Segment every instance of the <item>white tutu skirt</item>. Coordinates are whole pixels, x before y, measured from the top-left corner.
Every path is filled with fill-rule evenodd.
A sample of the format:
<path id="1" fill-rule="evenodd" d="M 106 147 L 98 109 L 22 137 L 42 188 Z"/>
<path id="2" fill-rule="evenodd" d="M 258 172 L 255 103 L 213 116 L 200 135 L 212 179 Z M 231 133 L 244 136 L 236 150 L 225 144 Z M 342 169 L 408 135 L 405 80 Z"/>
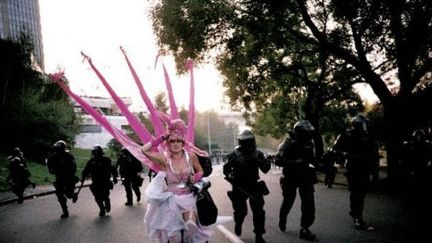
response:
<path id="1" fill-rule="evenodd" d="M 183 213 L 190 211 L 196 211 L 196 198 L 193 193 L 185 195 L 175 195 L 174 193 L 167 191 L 167 187 L 165 179 L 165 172 L 160 171 L 146 189 L 146 197 L 148 205 L 144 218 L 145 226 L 149 239 L 155 242 L 181 242 L 181 231 L 184 230 L 184 238 L 186 242 L 195 243 L 207 242 L 213 232 L 209 227 L 205 227 L 198 225 L 191 221 L 184 222 Z"/>

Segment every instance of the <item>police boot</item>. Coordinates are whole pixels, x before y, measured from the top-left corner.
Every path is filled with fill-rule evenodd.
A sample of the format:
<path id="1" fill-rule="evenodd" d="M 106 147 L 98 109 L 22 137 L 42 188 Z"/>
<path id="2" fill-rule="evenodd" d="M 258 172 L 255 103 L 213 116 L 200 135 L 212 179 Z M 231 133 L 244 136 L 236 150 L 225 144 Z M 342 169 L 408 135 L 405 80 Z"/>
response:
<path id="1" fill-rule="evenodd" d="M 106 213 L 104 209 L 101 209 L 99 213 L 99 216 L 102 217 L 106 215 Z"/>
<path id="2" fill-rule="evenodd" d="M 261 234 L 257 234 L 255 240 L 256 243 L 265 243 L 266 242 L 263 238 Z"/>
<path id="3" fill-rule="evenodd" d="M 61 218 L 65 218 L 69 217 L 68 209 L 66 203 L 61 203 L 61 206 L 63 213 L 60 217 Z"/>
<path id="4" fill-rule="evenodd" d="M 279 225 L 278 225 L 280 230 L 283 232 L 286 230 L 286 219 L 280 218 L 279 221 Z"/>
<path id="5" fill-rule="evenodd" d="M 316 236 L 314 234 L 313 235 L 309 229 L 302 228 L 301 230 L 300 228 L 300 239 L 302 239 L 310 241 L 314 241 L 316 240 Z"/>
<path id="6" fill-rule="evenodd" d="M 235 223 L 235 228 L 234 230 L 236 235 L 239 236 L 241 235 L 242 231 L 242 222 L 240 223 Z"/>
<path id="7" fill-rule="evenodd" d="M 106 215 L 105 207 L 103 201 L 99 200 L 96 201 L 100 209 L 99 216 L 102 217 Z"/>
<path id="8" fill-rule="evenodd" d="M 362 230 L 371 231 L 375 228 L 374 227 L 365 223 L 361 217 L 353 217 L 355 227 L 358 229 Z"/>
<path id="9" fill-rule="evenodd" d="M 78 199 L 78 195 L 79 194 L 75 193 L 74 194 L 72 197 L 72 202 L 75 203 L 76 203 Z"/>
<path id="10" fill-rule="evenodd" d="M 106 199 L 108 200 L 105 200 L 105 208 L 107 213 L 109 213 L 111 209 L 110 199 Z"/>
<path id="11" fill-rule="evenodd" d="M 65 211 L 64 211 L 62 215 L 61 214 L 60 218 L 68 218 L 69 216 L 69 214 L 67 210 Z"/>

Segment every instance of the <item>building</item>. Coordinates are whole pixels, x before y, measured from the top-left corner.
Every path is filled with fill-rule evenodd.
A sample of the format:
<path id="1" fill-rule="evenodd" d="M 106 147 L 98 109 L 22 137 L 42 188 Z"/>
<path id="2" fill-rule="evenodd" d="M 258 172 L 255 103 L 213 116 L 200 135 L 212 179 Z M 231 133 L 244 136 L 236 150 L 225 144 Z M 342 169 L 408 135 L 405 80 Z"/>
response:
<path id="1" fill-rule="evenodd" d="M 105 130 L 102 126 L 95 121 L 93 117 L 84 112 L 80 106 L 74 101 L 73 101 L 75 112 L 79 114 L 81 119 L 80 126 L 80 132 L 75 138 L 75 147 L 80 148 L 90 149 L 97 144 L 103 147 L 107 147 L 108 142 L 113 138 L 109 132 Z M 124 132 L 129 128 L 129 124 L 125 116 L 123 116 L 118 108 L 112 98 L 94 97 L 81 97 L 89 104 L 94 108 L 102 112 L 110 123 L 114 126 L 120 129 Z M 128 106 L 132 104 L 131 100 L 128 96 L 127 98 L 122 98 L 123 102 Z"/>
<path id="2" fill-rule="evenodd" d="M 229 124 L 231 123 L 237 125 L 239 129 L 239 131 L 242 131 L 246 129 L 250 129 L 250 127 L 246 125 L 246 121 L 242 114 L 239 112 L 221 112 L 220 114 L 219 112 L 219 117 L 223 120 L 225 124 Z"/>
<path id="3" fill-rule="evenodd" d="M 33 45 L 34 50 L 33 53 L 35 62 L 33 62 L 34 66 L 42 71 L 44 70 L 44 59 L 42 39 L 39 6 L 39 0 L 0 0 L 0 39 L 9 39 L 14 41 L 18 41 L 23 33 L 29 36 Z"/>

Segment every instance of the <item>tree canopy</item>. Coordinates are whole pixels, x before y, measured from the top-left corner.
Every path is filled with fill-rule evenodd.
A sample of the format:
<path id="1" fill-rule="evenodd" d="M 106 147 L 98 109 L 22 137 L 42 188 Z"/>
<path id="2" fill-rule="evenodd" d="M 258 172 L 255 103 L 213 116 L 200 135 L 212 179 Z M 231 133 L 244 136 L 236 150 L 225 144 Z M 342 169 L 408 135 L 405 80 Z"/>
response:
<path id="1" fill-rule="evenodd" d="M 227 94 L 230 98 L 232 107 L 252 109 L 263 115 L 268 107 L 282 107 L 284 112 L 276 112 L 276 119 L 298 113 L 294 107 L 303 99 L 306 116 L 315 126 L 320 124 L 313 120 L 324 118 L 323 112 L 329 103 L 348 104 L 353 101 L 352 85 L 356 83 L 368 83 L 382 104 L 386 130 L 387 151 L 390 167 L 397 159 L 404 136 L 410 133 L 417 124 L 422 111 L 431 108 L 411 109 L 420 105 L 413 97 L 430 83 L 432 66 L 432 2 L 427 0 L 355 0 L 351 1 L 337 0 L 324 1 L 318 0 L 291 0 L 287 1 L 265 0 L 252 1 L 248 0 L 230 1 L 170 0 L 161 0 L 155 6 L 153 12 L 154 27 L 161 49 L 173 53 L 179 65 L 188 57 L 203 61 L 214 58 L 220 71 L 225 77 L 224 86 L 228 88 Z M 287 122 L 275 122 L 275 124 L 287 124 Z"/>
<path id="2" fill-rule="evenodd" d="M 48 149 L 52 146 L 54 142 L 61 139 L 68 142 L 72 142 L 78 130 L 77 125 L 77 118 L 67 96 L 56 84 L 50 83 L 45 75 L 36 71 L 32 68 L 31 55 L 32 48 L 28 41 L 23 37 L 20 43 L 17 43 L 7 40 L 0 39 L 0 92 L 1 97 L 0 118 L 0 128 L 4 138 L 0 142 L 0 148 L 1 152 L 9 153 L 13 147 L 18 146 L 25 152 L 26 156 L 40 162 L 44 162 Z"/>
<path id="3" fill-rule="evenodd" d="M 203 61 L 213 58 L 225 78 L 224 83 L 232 108 L 243 111 L 249 123 L 259 135 L 269 134 L 275 137 L 283 137 L 297 119 L 309 119 L 320 133 L 320 118 L 333 115 L 327 107 L 341 109 L 345 112 L 355 113 L 361 110 L 361 100 L 352 90 L 353 81 L 346 77 L 354 71 L 350 67 L 334 65 L 336 60 L 315 46 L 302 43 L 284 27 L 284 22 L 276 12 L 269 10 L 269 5 L 245 1 L 238 1 L 234 4 L 226 1 L 162 1 L 153 10 L 154 27 L 157 34 L 161 49 L 173 53 L 178 63 L 182 62 L 184 58 L 191 57 Z M 338 124 L 343 123 L 343 116 L 328 117 Z M 320 139 L 316 138 L 320 145 Z"/>

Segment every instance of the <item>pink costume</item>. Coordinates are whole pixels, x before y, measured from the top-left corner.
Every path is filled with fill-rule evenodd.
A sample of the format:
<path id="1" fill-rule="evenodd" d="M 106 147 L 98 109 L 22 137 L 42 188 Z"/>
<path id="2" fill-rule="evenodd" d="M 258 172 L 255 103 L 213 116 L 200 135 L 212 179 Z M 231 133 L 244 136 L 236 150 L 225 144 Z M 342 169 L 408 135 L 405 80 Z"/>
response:
<path id="1" fill-rule="evenodd" d="M 141 146 L 128 136 L 120 129 L 112 125 L 101 112 L 95 109 L 83 99 L 70 90 L 64 77 L 64 71 L 60 71 L 49 76 L 56 83 L 89 114 L 101 125 L 121 144 L 146 166 L 155 171 L 159 172 L 146 189 L 148 207 L 144 220 L 147 231 L 150 238 L 164 242 L 180 242 L 180 230 L 185 230 L 186 242 L 198 243 L 208 241 L 212 231 L 207 227 L 196 225 L 193 221 L 184 222 L 182 214 L 187 211 L 196 211 L 196 197 L 191 193 L 190 189 L 182 187 L 190 174 L 194 174 L 195 181 L 199 180 L 203 174 L 197 173 L 192 173 L 192 168 L 190 164 L 188 154 L 184 153 L 186 159 L 189 164 L 189 169 L 178 173 L 173 171 L 171 163 L 167 171 L 160 171 L 159 165 L 149 160 L 141 151 Z M 169 116 L 158 111 L 150 100 L 125 51 L 121 48 L 134 80 L 149 111 L 155 134 L 151 134 L 146 128 L 130 111 L 92 62 L 91 58 L 82 53 L 82 54 L 107 90 L 141 141 L 142 145 L 164 134 L 163 121 L 167 122 L 170 135 L 180 137 L 184 139 L 185 150 L 206 156 L 206 152 L 199 149 L 193 143 L 195 135 L 194 129 L 195 117 L 193 62 L 189 59 L 185 66 L 190 72 L 190 98 L 187 127 L 179 118 L 179 114 L 177 110 L 169 77 L 164 65 L 163 65 L 171 112 Z M 158 141 L 159 146 L 154 146 L 153 150 L 161 152 L 166 149 L 165 144 Z M 218 217 L 216 224 L 232 221 L 232 217 Z"/>
<path id="2" fill-rule="evenodd" d="M 184 155 L 188 164 L 188 170 L 176 172 L 173 167 L 172 162 L 169 158 L 167 171 L 160 171 L 147 188 L 146 195 L 148 206 L 144 217 L 144 221 L 149 238 L 154 241 L 165 242 L 181 242 L 181 230 L 184 230 L 184 236 L 185 242 L 195 243 L 199 243 L 208 241 L 212 232 L 208 227 L 203 227 L 194 223 L 192 220 L 183 220 L 183 213 L 190 211 L 196 212 L 196 197 L 186 185 L 187 179 L 193 174 L 193 170 L 187 151 Z"/>

